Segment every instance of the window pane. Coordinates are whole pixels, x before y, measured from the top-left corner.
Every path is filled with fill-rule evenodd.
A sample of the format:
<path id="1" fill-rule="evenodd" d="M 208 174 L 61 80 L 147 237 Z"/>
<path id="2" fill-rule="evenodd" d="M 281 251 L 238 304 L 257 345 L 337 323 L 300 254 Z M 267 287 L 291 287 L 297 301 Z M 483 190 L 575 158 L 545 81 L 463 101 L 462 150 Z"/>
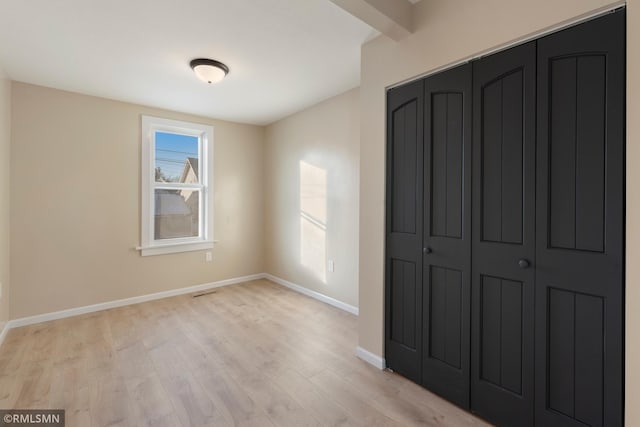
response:
<path id="1" fill-rule="evenodd" d="M 195 136 L 176 134 L 156 131 L 155 134 L 155 178 L 156 182 L 175 182 L 198 183 L 198 146 L 199 138 Z"/>
<path id="2" fill-rule="evenodd" d="M 199 236 L 199 190 L 186 189 L 180 190 L 172 190 L 160 189 L 155 191 L 155 215 L 154 238 L 155 240 L 176 238 L 195 237 Z"/>

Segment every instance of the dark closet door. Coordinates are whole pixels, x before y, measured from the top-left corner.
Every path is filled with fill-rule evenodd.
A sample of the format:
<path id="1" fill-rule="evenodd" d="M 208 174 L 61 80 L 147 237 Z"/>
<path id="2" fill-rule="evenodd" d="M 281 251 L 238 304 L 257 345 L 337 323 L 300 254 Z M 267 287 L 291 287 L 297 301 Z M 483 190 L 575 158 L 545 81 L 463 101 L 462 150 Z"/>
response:
<path id="1" fill-rule="evenodd" d="M 543 38 L 538 42 L 538 145 L 536 291 L 536 414 L 536 425 L 547 426 L 622 426 L 623 378 L 623 275 L 624 211 L 625 13 L 618 12 Z"/>
<path id="2" fill-rule="evenodd" d="M 420 382 L 421 374 L 422 263 L 422 204 L 423 182 L 423 83 L 421 81 L 390 90 L 387 95 L 387 174 L 386 257 L 385 274 L 386 348 L 385 354 L 388 367 L 416 382 Z"/>
<path id="3" fill-rule="evenodd" d="M 473 410 L 502 426 L 533 426 L 533 352 L 535 225 L 535 73 L 536 43 L 532 42 L 485 58 L 474 63 L 473 220 L 472 340 L 471 405 Z"/>
<path id="4" fill-rule="evenodd" d="M 470 212 L 471 193 L 470 189 L 471 147 L 471 65 L 467 64 L 424 79 L 425 91 L 424 189 L 423 290 L 423 384 L 431 390 L 464 407 L 469 406 L 469 339 L 471 219 Z"/>

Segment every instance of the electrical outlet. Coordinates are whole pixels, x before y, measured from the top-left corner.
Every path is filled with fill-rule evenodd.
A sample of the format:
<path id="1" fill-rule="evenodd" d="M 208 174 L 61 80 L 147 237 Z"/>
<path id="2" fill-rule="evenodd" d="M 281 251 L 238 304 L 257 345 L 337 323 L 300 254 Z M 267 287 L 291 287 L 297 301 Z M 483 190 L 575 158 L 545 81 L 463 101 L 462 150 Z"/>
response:
<path id="1" fill-rule="evenodd" d="M 212 253 L 211 251 L 207 251 L 205 255 L 205 258 L 206 262 L 212 262 Z"/>
<path id="2" fill-rule="evenodd" d="M 330 272 L 334 272 L 335 270 L 335 262 L 333 260 L 329 260 L 328 263 L 328 271 Z"/>

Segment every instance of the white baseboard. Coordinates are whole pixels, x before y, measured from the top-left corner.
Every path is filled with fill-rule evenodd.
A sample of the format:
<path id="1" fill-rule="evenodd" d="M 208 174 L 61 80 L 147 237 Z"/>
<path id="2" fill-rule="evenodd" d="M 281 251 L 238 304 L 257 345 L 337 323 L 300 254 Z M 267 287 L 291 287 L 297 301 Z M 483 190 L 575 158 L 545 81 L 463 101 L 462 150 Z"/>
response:
<path id="1" fill-rule="evenodd" d="M 333 298 L 288 281 L 270 274 L 264 274 L 264 278 L 268 279 L 276 283 L 317 300 L 348 312 L 357 316 L 359 312 L 358 307 L 353 306 Z"/>
<path id="2" fill-rule="evenodd" d="M 179 295 L 187 294 L 249 281 L 261 279 L 266 279 L 318 300 L 358 316 L 358 308 L 322 294 L 264 272 L 258 274 L 250 275 L 213 282 L 155 293 L 74 308 L 11 320 L 6 323 L 0 334 L 0 346 L 10 329 L 89 313 L 156 300 Z M 369 361 L 364 356 L 360 358 Z"/>
<path id="3" fill-rule="evenodd" d="M 93 312 L 151 301 L 174 296 L 202 291 L 214 288 L 265 278 L 263 273 L 253 275 L 245 276 L 213 282 L 187 287 L 134 297 L 74 308 L 11 320 L 5 327 L 5 331 L 10 328 L 14 328 L 43 322 L 70 317 Z"/>
<path id="4" fill-rule="evenodd" d="M 366 362 L 381 370 L 386 369 L 386 363 L 385 359 L 370 352 L 362 347 L 358 346 L 356 349 L 356 356 Z"/>
<path id="5" fill-rule="evenodd" d="M 5 322 L 4 326 L 0 332 L 0 346 L 1 346 L 5 339 L 8 332 L 11 327 L 9 323 L 9 321 L 8 321 L 6 322 Z"/>

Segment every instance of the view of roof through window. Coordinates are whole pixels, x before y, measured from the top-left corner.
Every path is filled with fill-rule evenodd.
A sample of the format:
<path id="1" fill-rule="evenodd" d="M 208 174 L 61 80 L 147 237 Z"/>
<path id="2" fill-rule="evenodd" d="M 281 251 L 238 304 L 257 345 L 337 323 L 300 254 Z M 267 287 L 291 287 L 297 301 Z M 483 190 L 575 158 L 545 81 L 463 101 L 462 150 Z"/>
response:
<path id="1" fill-rule="evenodd" d="M 192 178 L 194 173 L 197 182 L 198 166 L 198 137 L 194 136 L 163 132 L 155 132 L 155 176 L 156 182 L 187 182 L 188 179 Z"/>

